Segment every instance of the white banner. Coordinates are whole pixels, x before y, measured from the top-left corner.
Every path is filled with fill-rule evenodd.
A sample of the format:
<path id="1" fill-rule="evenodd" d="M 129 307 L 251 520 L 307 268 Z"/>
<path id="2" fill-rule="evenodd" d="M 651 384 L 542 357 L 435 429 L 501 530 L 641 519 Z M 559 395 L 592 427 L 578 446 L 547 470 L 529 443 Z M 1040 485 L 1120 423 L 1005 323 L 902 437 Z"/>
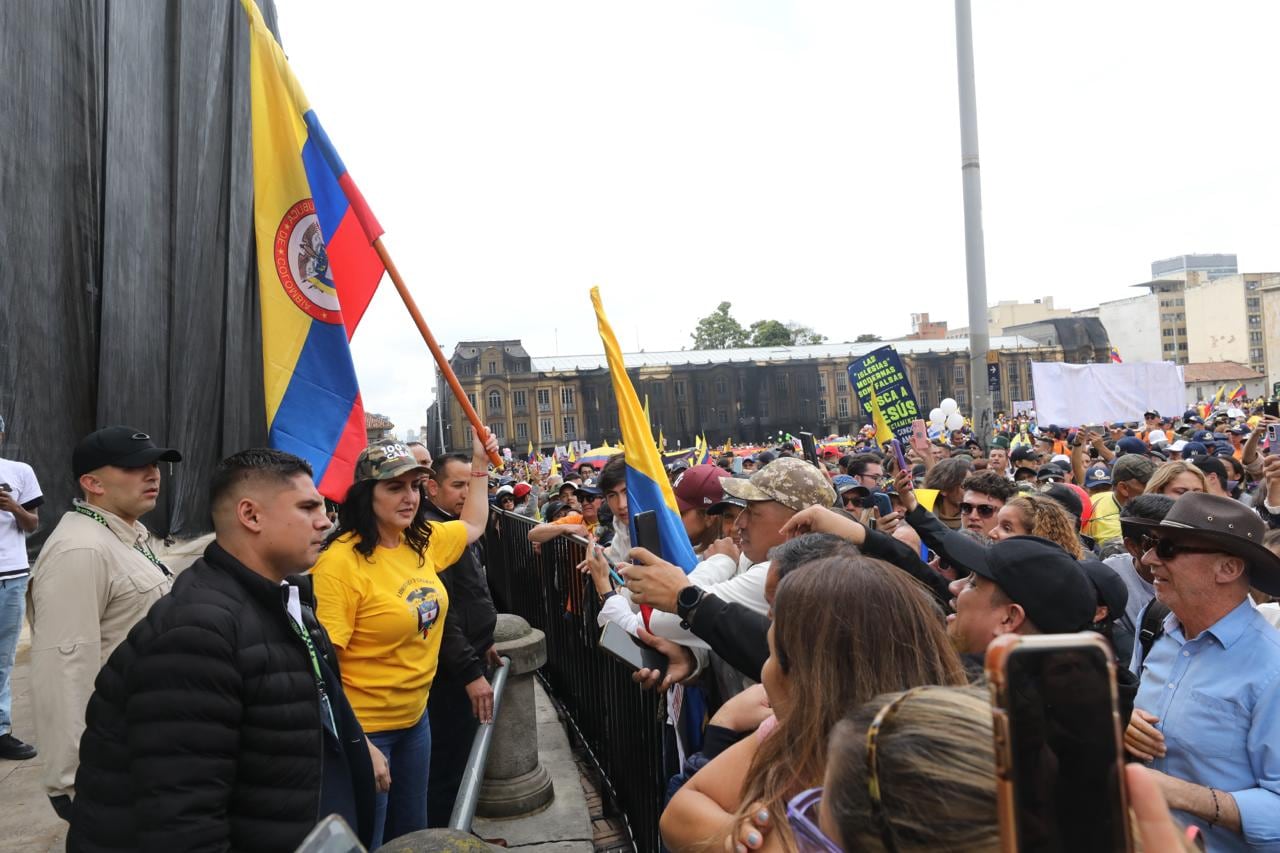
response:
<path id="1" fill-rule="evenodd" d="M 1178 416 L 1185 410 L 1186 392 L 1181 366 L 1166 362 L 1148 362 L 1092 364 L 1032 363 L 1031 367 L 1038 424 L 1063 426 L 1115 422 L 1142 421 L 1144 411 L 1155 410 L 1163 415 Z"/>

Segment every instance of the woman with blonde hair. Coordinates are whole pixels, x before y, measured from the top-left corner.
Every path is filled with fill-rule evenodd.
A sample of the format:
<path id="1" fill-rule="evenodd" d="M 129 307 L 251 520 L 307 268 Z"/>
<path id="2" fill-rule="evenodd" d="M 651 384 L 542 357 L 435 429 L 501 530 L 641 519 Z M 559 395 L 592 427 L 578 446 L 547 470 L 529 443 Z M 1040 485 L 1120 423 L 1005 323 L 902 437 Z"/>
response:
<path id="1" fill-rule="evenodd" d="M 1164 495 L 1176 499 L 1186 492 L 1207 492 L 1207 485 L 1204 473 L 1189 462 L 1175 460 L 1166 462 L 1157 467 L 1147 484 L 1144 493 Z"/>
<path id="2" fill-rule="evenodd" d="M 800 567 L 779 582 L 774 603 L 774 622 L 768 634 L 770 653 L 761 675 L 774 714 L 757 731 L 716 757 L 685 784 L 665 809 L 660 824 L 664 842 L 670 851 L 720 851 L 747 815 L 765 811 L 774 820 L 770 840 L 792 850 L 796 847 L 783 813 L 788 799 L 806 788 L 822 784 L 828 734 L 846 712 L 878 694 L 929 684 L 966 685 L 963 667 L 947 637 L 941 614 L 926 590 L 902 571 L 873 558 L 828 557 Z"/>
<path id="3" fill-rule="evenodd" d="M 998 511 L 996 524 L 988 534 L 995 541 L 1015 536 L 1037 536 L 1056 543 L 1076 559 L 1080 559 L 1083 553 L 1076 521 L 1058 501 L 1041 494 L 1025 494 L 1012 498 Z"/>

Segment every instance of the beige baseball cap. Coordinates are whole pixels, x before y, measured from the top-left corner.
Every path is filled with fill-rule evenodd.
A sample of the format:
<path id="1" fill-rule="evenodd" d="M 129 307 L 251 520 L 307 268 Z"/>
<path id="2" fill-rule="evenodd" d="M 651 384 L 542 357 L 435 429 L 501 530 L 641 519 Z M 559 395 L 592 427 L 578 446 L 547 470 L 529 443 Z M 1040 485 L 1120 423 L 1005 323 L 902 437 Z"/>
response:
<path id="1" fill-rule="evenodd" d="M 775 501 L 795 511 L 814 505 L 830 507 L 835 503 L 836 495 L 832 485 L 824 474 L 806 461 L 792 457 L 783 457 L 770 462 L 747 479 L 726 478 L 719 481 L 727 495 L 747 501 Z"/>

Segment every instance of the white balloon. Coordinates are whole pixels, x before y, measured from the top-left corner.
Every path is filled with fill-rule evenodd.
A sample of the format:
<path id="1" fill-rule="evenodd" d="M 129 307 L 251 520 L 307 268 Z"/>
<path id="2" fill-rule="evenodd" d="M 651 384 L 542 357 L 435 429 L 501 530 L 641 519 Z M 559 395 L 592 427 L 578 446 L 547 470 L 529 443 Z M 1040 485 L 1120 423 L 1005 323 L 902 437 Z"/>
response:
<path id="1" fill-rule="evenodd" d="M 950 415 L 958 410 L 958 403 L 952 398 L 946 398 L 941 401 L 939 408 L 946 415 Z"/>
<path id="2" fill-rule="evenodd" d="M 937 426 L 942 426 L 945 420 L 946 415 L 941 408 L 933 408 L 930 413 L 930 419 L 931 423 Z"/>
<path id="3" fill-rule="evenodd" d="M 946 428 L 953 431 L 961 428 L 964 424 L 964 417 L 958 412 L 953 412 L 947 416 L 945 423 Z"/>

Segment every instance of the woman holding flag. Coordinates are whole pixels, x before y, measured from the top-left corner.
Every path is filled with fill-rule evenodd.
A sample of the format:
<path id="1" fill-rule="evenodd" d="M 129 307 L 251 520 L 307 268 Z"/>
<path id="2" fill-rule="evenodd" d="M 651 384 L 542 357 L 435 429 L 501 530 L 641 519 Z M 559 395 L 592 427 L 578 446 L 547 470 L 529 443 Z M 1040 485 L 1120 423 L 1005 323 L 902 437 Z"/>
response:
<path id="1" fill-rule="evenodd" d="M 497 450 L 497 441 L 490 436 L 484 444 L 474 439 L 470 486 L 458 521 L 428 522 L 422 481 L 432 470 L 419 465 L 407 448 L 395 441 L 380 441 L 366 448 L 357 459 L 354 481 L 339 511 L 337 531 L 313 569 L 318 615 L 337 650 L 345 692 L 370 741 L 380 790 L 377 795 L 372 850 L 387 840 L 427 827 L 426 792 L 431 745 L 426 706 L 437 667 L 449 602 L 448 594 L 437 573 L 459 560 L 465 548 L 483 535 L 488 517 L 487 477 L 490 453 Z"/>

